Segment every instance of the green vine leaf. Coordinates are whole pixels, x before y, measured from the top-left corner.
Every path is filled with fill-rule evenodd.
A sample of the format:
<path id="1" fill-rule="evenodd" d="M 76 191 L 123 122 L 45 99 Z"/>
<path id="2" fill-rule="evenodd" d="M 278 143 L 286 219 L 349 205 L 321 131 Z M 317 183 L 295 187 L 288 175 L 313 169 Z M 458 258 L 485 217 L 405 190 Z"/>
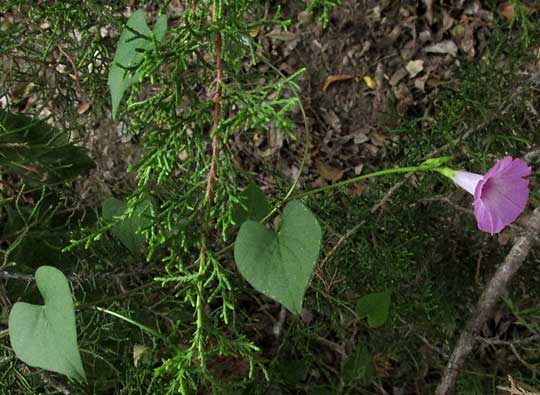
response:
<path id="1" fill-rule="evenodd" d="M 156 41 L 162 41 L 167 31 L 167 16 L 161 15 L 156 22 L 152 33 L 145 20 L 145 15 L 143 10 L 136 10 L 128 20 L 126 26 L 121 33 L 113 62 L 108 75 L 108 84 L 111 92 L 112 108 L 112 116 L 115 120 L 117 111 L 126 90 L 141 79 L 141 72 L 133 73 L 134 69 L 140 64 L 144 57 L 144 52 L 151 48 L 153 44 L 151 34 L 153 34 Z"/>
<path id="2" fill-rule="evenodd" d="M 112 233 L 124 246 L 130 250 L 133 255 L 138 256 L 141 254 L 141 249 L 145 241 L 145 236 L 139 233 L 139 230 L 150 225 L 153 206 L 150 200 L 146 200 L 136 208 L 131 216 L 116 224 L 111 229 Z M 113 197 L 109 197 L 102 204 L 102 217 L 105 223 L 109 223 L 114 221 L 116 217 L 122 216 L 128 207 L 126 203 Z"/>
<path id="3" fill-rule="evenodd" d="M 389 310 L 391 302 L 391 296 L 392 292 L 390 290 L 386 290 L 379 293 L 372 293 L 364 296 L 357 302 L 356 311 L 359 317 L 363 318 L 367 317 L 369 327 L 381 327 L 387 321 L 389 314 Z"/>
<path id="4" fill-rule="evenodd" d="M 259 222 L 268 215 L 271 210 L 270 205 L 263 191 L 255 183 L 251 183 L 241 194 L 239 198 L 241 203 L 235 206 L 232 215 L 234 222 L 238 225 L 240 225 L 248 219 Z"/>
<path id="5" fill-rule="evenodd" d="M 281 217 L 281 227 L 277 233 L 250 219 L 242 224 L 235 243 L 234 254 L 236 263 L 241 274 L 255 289 L 280 303 L 295 314 L 301 313 L 303 297 L 320 252 L 322 231 L 316 217 L 299 201 L 291 201 L 285 208 Z"/>
<path id="6" fill-rule="evenodd" d="M 51 266 L 41 266 L 35 273 L 36 283 L 44 301 L 45 305 L 37 305 L 21 302 L 15 303 L 9 315 L 9 334 L 11 345 L 17 357 L 30 366 L 41 368 L 63 374 L 82 382 L 87 381 L 77 343 L 76 325 L 74 309 L 70 287 L 67 279 L 61 271 Z"/>

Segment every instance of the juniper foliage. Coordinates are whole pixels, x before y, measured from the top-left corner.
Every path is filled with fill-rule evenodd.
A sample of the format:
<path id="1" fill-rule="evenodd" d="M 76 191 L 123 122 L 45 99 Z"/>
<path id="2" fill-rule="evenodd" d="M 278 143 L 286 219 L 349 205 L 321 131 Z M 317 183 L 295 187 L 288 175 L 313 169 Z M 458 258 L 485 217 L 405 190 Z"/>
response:
<path id="1" fill-rule="evenodd" d="M 270 129 L 293 136 L 293 123 L 287 118 L 288 112 L 298 105 L 298 98 L 292 93 L 298 73 L 282 79 L 274 74 L 260 75 L 254 66 L 259 61 L 252 34 L 265 25 L 287 26 L 287 21 L 280 19 L 279 12 L 270 17 L 260 17 L 259 2 L 247 0 L 215 0 L 192 2 L 162 41 L 153 43 L 136 69 L 127 71 L 140 76 L 123 108 L 122 119 L 130 133 L 140 136 L 145 145 L 142 156 L 132 169 L 137 175 L 138 187 L 129 198 L 125 217 L 130 216 L 136 206 L 149 199 L 155 203 L 152 221 L 143 231 L 147 239 L 147 262 L 162 262 L 166 273 L 157 279 L 168 289 L 173 288 L 176 296 L 192 309 L 193 322 L 177 321 L 168 336 L 173 344 L 180 342 L 188 345 L 184 349 L 173 348 L 156 371 L 156 380 L 168 382 L 168 393 L 189 393 L 195 389 L 207 386 L 216 392 L 220 381 L 208 366 L 218 357 L 243 358 L 249 362 L 249 378 L 258 366 L 265 372 L 257 357 L 258 347 L 236 330 L 235 292 L 231 278 L 238 276 L 225 266 L 223 256 L 234 226 L 233 211 L 239 202 L 239 193 L 250 177 L 237 169 L 229 143 L 235 134 Z M 90 242 L 99 238 L 104 228 L 79 241 Z"/>

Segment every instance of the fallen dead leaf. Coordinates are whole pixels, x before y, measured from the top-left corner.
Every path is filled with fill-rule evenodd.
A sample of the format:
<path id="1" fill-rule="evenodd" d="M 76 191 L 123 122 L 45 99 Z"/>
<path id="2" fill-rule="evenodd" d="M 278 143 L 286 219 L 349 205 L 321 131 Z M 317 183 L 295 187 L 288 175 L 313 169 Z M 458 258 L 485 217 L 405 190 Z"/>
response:
<path id="1" fill-rule="evenodd" d="M 352 197 L 358 196 L 362 194 L 364 190 L 366 190 L 368 186 L 367 184 L 358 182 L 359 183 L 353 183 L 350 188 L 350 192 Z"/>
<path id="2" fill-rule="evenodd" d="M 331 109 L 321 109 L 321 116 L 329 127 L 330 127 L 336 132 L 340 133 L 341 131 L 341 121 L 337 114 Z"/>
<path id="3" fill-rule="evenodd" d="M 90 107 L 90 102 L 86 101 L 84 101 L 79 105 L 78 109 L 78 113 L 81 114 L 85 113 Z"/>
<path id="4" fill-rule="evenodd" d="M 135 367 L 139 367 L 138 366 L 141 360 L 150 350 L 150 348 L 144 345 L 139 344 L 135 344 L 133 347 L 133 362 Z"/>
<path id="5" fill-rule="evenodd" d="M 423 60 L 411 60 L 405 67 L 407 71 L 409 74 L 410 78 L 414 78 L 419 73 L 423 70 L 423 66 L 424 62 Z"/>
<path id="6" fill-rule="evenodd" d="M 291 41 L 297 39 L 298 35 L 292 32 L 275 30 L 266 34 L 266 37 L 273 39 L 288 42 L 286 41 Z"/>
<path id="7" fill-rule="evenodd" d="M 397 40 L 401 33 L 402 28 L 401 26 L 396 24 L 391 32 L 389 33 L 380 40 L 376 45 L 380 48 L 387 48 L 393 45 L 396 40 Z"/>
<path id="8" fill-rule="evenodd" d="M 390 377 L 392 372 L 396 369 L 398 362 L 397 358 L 390 354 L 378 353 L 373 356 L 373 364 L 375 365 L 376 375 L 381 378 L 386 377 Z"/>
<path id="9" fill-rule="evenodd" d="M 258 36 L 262 30 L 262 28 L 261 26 L 257 26 L 256 28 L 249 33 L 252 38 L 254 38 Z"/>
<path id="10" fill-rule="evenodd" d="M 363 77 L 363 79 L 366 85 L 369 89 L 376 89 L 377 85 L 377 83 L 374 79 L 367 75 Z"/>
<path id="11" fill-rule="evenodd" d="M 344 171 L 333 167 L 326 164 L 318 160 L 316 162 L 316 166 L 320 176 L 325 180 L 334 182 L 339 180 L 343 177 Z"/>
<path id="12" fill-rule="evenodd" d="M 407 76 L 407 71 L 405 68 L 401 67 L 395 71 L 392 75 L 389 82 L 390 86 L 394 87 L 395 86 L 404 78 Z"/>
<path id="13" fill-rule="evenodd" d="M 446 40 L 429 46 L 424 48 L 425 53 L 447 54 L 451 54 L 452 56 L 456 56 L 457 54 L 458 48 L 454 41 L 450 40 Z"/>
<path id="14" fill-rule="evenodd" d="M 357 129 L 351 133 L 353 140 L 355 144 L 361 144 L 369 140 L 368 136 L 367 136 L 369 132 L 367 129 Z"/>
<path id="15" fill-rule="evenodd" d="M 504 17 L 509 21 L 510 21 L 514 18 L 516 14 L 516 10 L 515 6 L 513 2 L 508 1 L 500 5 L 499 10 L 500 15 Z M 522 7 L 525 12 L 529 15 L 534 11 L 533 9 L 523 4 L 522 3 Z"/>
<path id="16" fill-rule="evenodd" d="M 354 171 L 355 175 L 360 175 L 362 172 L 364 165 L 365 164 L 361 163 L 359 164 L 354 167 Z"/>
<path id="17" fill-rule="evenodd" d="M 415 79 L 414 82 L 414 84 L 415 88 L 423 92 L 425 91 L 425 88 L 426 82 L 429 77 L 429 75 L 427 74 L 423 76 Z"/>
<path id="18" fill-rule="evenodd" d="M 322 89 L 325 93 L 331 84 L 332 85 L 335 82 L 340 81 L 344 81 L 349 80 L 354 78 L 355 77 L 351 74 L 335 74 L 327 77 L 326 81 Z"/>
<path id="19" fill-rule="evenodd" d="M 375 145 L 381 147 L 385 145 L 385 138 L 384 134 L 378 131 L 373 131 L 375 132 L 370 133 L 369 137 L 371 142 Z"/>

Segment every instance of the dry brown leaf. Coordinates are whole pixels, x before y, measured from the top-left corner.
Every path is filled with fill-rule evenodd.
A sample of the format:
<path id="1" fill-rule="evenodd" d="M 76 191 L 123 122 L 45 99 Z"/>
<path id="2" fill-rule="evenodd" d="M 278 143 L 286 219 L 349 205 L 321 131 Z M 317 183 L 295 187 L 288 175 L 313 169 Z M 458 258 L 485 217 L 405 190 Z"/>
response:
<path id="1" fill-rule="evenodd" d="M 339 180 L 343 177 L 344 171 L 333 167 L 326 164 L 318 160 L 316 162 L 316 166 L 320 176 L 325 180 L 334 182 Z"/>
<path id="2" fill-rule="evenodd" d="M 254 38 L 258 36 L 262 30 L 262 28 L 261 26 L 257 26 L 256 28 L 249 33 L 252 38 Z"/>
<path id="3" fill-rule="evenodd" d="M 456 56 L 457 54 L 458 48 L 454 41 L 450 40 L 446 40 L 429 46 L 424 48 L 425 53 L 447 54 L 451 54 L 452 56 Z"/>
<path id="4" fill-rule="evenodd" d="M 323 119 L 328 126 L 334 131 L 340 134 L 342 125 L 339 116 L 331 109 L 327 109 L 321 108 L 320 114 Z"/>
<path id="5" fill-rule="evenodd" d="M 396 369 L 398 361 L 396 357 L 390 354 L 378 353 L 373 356 L 373 364 L 375 365 L 376 375 L 382 378 L 391 376 L 392 372 Z"/>
<path id="6" fill-rule="evenodd" d="M 504 17 L 509 21 L 513 19 L 515 17 L 516 11 L 514 4 L 509 1 L 504 3 L 499 7 L 499 11 L 500 15 Z M 529 15 L 534 11 L 533 9 L 523 4 L 522 6 L 524 11 Z"/>
<path id="7" fill-rule="evenodd" d="M 267 36 L 266 37 L 276 40 L 285 41 L 285 42 L 292 41 L 298 38 L 298 35 L 294 33 L 286 31 L 275 31 L 275 30 L 265 35 Z"/>
<path id="8" fill-rule="evenodd" d="M 394 87 L 395 86 L 404 78 L 407 76 L 407 71 L 405 68 L 401 67 L 395 71 L 392 75 L 389 82 L 390 86 Z"/>
<path id="9" fill-rule="evenodd" d="M 86 101 L 85 101 L 81 103 L 78 108 L 78 113 L 81 114 L 85 113 L 90 107 L 90 102 Z"/>
<path id="10" fill-rule="evenodd" d="M 399 25 L 395 25 L 392 31 L 382 38 L 376 45 L 380 48 L 387 48 L 394 44 L 394 43 L 398 38 L 401 33 L 402 27 Z"/>
<path id="11" fill-rule="evenodd" d="M 384 146 L 385 142 L 385 137 L 383 133 L 378 131 L 373 131 L 375 132 L 370 133 L 369 137 L 371 142 L 375 145 L 380 147 Z"/>
<path id="12" fill-rule="evenodd" d="M 423 66 L 424 62 L 423 60 L 412 60 L 405 66 L 406 70 L 409 74 L 410 78 L 414 78 L 417 75 L 423 70 Z"/>
<path id="13" fill-rule="evenodd" d="M 364 183 L 358 182 L 357 183 L 353 183 L 350 188 L 350 193 L 353 198 L 362 194 L 364 190 L 366 190 L 368 186 Z"/>
<path id="14" fill-rule="evenodd" d="M 322 89 L 325 93 L 326 92 L 330 85 L 334 83 L 334 82 L 341 81 L 349 80 L 354 78 L 354 75 L 348 74 L 335 74 L 327 77 L 326 81 Z"/>
<path id="15" fill-rule="evenodd" d="M 138 367 L 139 363 L 140 363 L 142 358 L 150 351 L 150 348 L 147 346 L 139 344 L 135 344 L 133 347 L 133 363 L 135 367 Z"/>
<path id="16" fill-rule="evenodd" d="M 414 81 L 414 85 L 416 89 L 420 90 L 421 92 L 425 92 L 425 88 L 426 82 L 429 77 L 429 74 L 427 74 L 423 76 L 415 79 Z"/>
<path id="17" fill-rule="evenodd" d="M 368 136 L 369 131 L 366 129 L 361 128 L 361 129 L 354 130 L 351 134 L 353 138 L 354 144 L 361 144 L 369 140 Z"/>

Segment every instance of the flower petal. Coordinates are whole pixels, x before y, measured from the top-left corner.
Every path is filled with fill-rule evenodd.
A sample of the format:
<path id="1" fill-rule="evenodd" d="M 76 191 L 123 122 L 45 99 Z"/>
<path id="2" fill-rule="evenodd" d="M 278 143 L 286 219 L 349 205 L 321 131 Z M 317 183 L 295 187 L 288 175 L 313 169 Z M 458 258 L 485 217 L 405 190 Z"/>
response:
<path id="1" fill-rule="evenodd" d="M 474 195 L 475 196 L 474 209 L 479 229 L 492 234 L 501 232 L 506 226 L 515 221 L 524 210 L 527 204 L 529 193 L 529 181 L 525 177 L 531 174 L 531 169 L 524 160 L 505 157 L 497 162 L 486 174 L 482 180 L 477 184 Z"/>
<path id="2" fill-rule="evenodd" d="M 531 173 L 531 169 L 523 159 L 517 158 L 515 159 L 509 156 L 502 159 L 498 160 L 492 168 L 488 170 L 484 176 L 485 180 L 494 177 L 528 177 Z"/>

